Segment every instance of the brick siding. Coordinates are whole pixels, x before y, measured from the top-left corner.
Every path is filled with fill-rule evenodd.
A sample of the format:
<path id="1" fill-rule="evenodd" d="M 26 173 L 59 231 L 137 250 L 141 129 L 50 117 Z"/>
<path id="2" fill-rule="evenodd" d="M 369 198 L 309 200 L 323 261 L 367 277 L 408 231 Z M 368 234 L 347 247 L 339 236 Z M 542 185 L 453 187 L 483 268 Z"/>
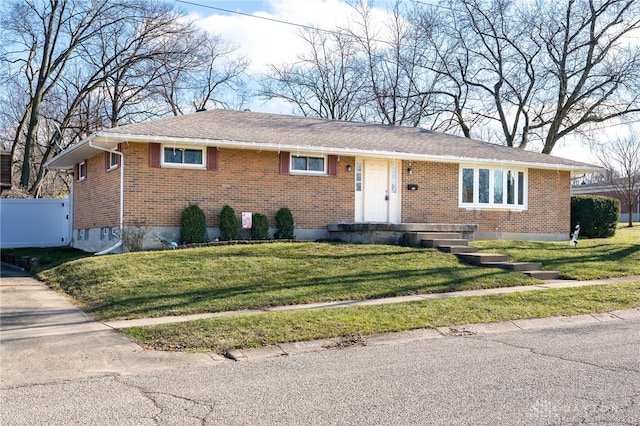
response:
<path id="1" fill-rule="evenodd" d="M 528 209 L 524 211 L 470 210 L 458 208 L 459 165 L 442 163 L 414 163 L 403 162 L 403 180 L 404 184 L 402 221 L 409 223 L 446 223 L 475 224 L 479 225 L 479 232 L 510 232 L 515 233 L 568 234 L 570 227 L 570 173 L 552 170 L 528 169 Z M 418 184 L 418 191 L 406 191 L 407 184 Z M 411 166 L 412 175 L 408 175 L 407 170 Z"/>
<path id="2" fill-rule="evenodd" d="M 218 170 L 193 170 L 177 168 L 153 168 L 149 166 L 149 144 L 125 143 L 121 146 L 125 163 L 125 224 L 139 224 L 164 227 L 179 227 L 181 210 L 190 204 L 197 204 L 205 211 L 208 227 L 219 227 L 219 212 L 226 203 L 234 209 L 239 219 L 242 211 L 266 214 L 271 227 L 275 226 L 275 214 L 280 207 L 287 207 L 292 211 L 297 228 L 325 228 L 329 223 L 354 221 L 354 171 L 346 172 L 346 164 L 354 165 L 354 157 L 342 157 L 337 167 L 337 176 L 305 176 L 280 174 L 279 156 L 277 152 L 225 149 L 218 151 Z M 520 212 L 502 211 L 473 211 L 458 208 L 458 186 L 459 166 L 455 164 L 403 161 L 402 222 L 479 224 L 479 232 L 501 232 L 558 234 L 568 233 L 570 225 L 570 173 L 564 171 L 528 169 L 528 210 Z M 74 229 L 109 227 L 118 226 L 120 169 L 106 171 L 103 154 L 87 160 L 87 180 L 74 183 Z M 418 191 L 407 191 L 407 184 L 418 184 Z M 413 172 L 409 177 L 407 172 L 409 166 Z"/>
<path id="3" fill-rule="evenodd" d="M 268 218 L 270 226 L 275 226 L 275 214 L 282 207 L 288 207 L 292 212 L 297 228 L 322 228 L 333 221 L 353 221 L 354 209 L 354 172 L 346 172 L 346 163 L 354 164 L 353 157 L 342 157 L 338 165 L 337 176 L 317 176 L 283 175 L 279 173 L 279 156 L 277 152 L 223 149 L 218 150 L 218 170 L 197 170 L 178 168 L 149 168 L 149 149 L 147 144 L 131 143 L 122 145 L 125 164 L 125 224 L 142 224 L 150 226 L 179 227 L 181 211 L 190 204 L 197 204 L 203 209 L 209 227 L 219 227 L 219 213 L 225 204 L 231 205 L 239 219 L 242 211 L 265 214 Z M 118 195 L 119 173 L 104 171 L 102 156 L 97 156 L 89 161 L 86 181 L 76 183 L 74 190 L 75 198 L 75 228 L 114 226 L 117 222 L 119 203 Z"/>

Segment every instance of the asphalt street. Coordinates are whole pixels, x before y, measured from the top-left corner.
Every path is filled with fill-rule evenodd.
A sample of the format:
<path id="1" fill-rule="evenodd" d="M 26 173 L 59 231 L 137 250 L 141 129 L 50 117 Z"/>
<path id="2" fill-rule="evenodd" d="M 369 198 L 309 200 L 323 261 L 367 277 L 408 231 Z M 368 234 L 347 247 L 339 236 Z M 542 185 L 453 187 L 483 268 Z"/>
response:
<path id="1" fill-rule="evenodd" d="M 210 354 L 146 352 L 106 325 L 94 322 L 43 285 L 27 277 L 2 280 L 0 351 L 0 425 L 199 425 L 203 424 L 260 425 L 376 425 L 380 424 L 419 425 L 640 425 L 640 309 L 608 314 L 408 332 L 346 341 L 312 342 L 237 353 L 238 362 Z"/>

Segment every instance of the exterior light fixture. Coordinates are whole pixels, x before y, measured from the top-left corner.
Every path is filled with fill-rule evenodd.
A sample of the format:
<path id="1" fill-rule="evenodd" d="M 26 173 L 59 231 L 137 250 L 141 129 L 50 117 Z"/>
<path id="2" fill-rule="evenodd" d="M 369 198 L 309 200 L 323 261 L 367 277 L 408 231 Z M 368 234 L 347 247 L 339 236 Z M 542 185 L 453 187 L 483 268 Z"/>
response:
<path id="1" fill-rule="evenodd" d="M 413 173 L 413 172 L 412 168 L 408 168 L 407 171 L 408 175 L 412 175 Z"/>
<path id="2" fill-rule="evenodd" d="M 349 173 L 350 171 L 351 173 L 352 167 L 349 163 L 346 167 L 346 169 Z"/>

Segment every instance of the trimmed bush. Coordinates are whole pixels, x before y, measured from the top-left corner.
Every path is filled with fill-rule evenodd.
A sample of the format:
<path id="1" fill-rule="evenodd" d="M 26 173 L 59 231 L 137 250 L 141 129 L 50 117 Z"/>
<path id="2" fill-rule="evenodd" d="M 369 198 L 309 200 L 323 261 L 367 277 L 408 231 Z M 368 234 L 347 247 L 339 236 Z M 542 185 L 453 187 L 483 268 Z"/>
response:
<path id="1" fill-rule="evenodd" d="M 220 240 L 236 240 L 240 239 L 238 228 L 238 222 L 235 213 L 234 209 L 229 206 L 230 205 L 225 205 L 222 210 L 220 214 Z"/>
<path id="2" fill-rule="evenodd" d="M 578 223 L 580 226 L 580 237 L 595 238 L 612 237 L 615 233 L 620 213 L 620 204 L 619 200 L 613 198 L 600 196 L 575 195 L 571 197 L 571 230 L 573 230 Z"/>
<path id="3" fill-rule="evenodd" d="M 269 240 L 269 231 L 268 220 L 266 216 L 262 214 L 258 213 L 253 213 L 252 217 L 251 238 L 253 240 Z"/>
<path id="4" fill-rule="evenodd" d="M 191 204 L 183 210 L 181 216 L 181 220 L 180 231 L 181 241 L 187 244 L 194 243 L 200 243 L 205 242 L 206 236 L 206 221 L 205 214 L 199 206 L 195 204 Z"/>
<path id="5" fill-rule="evenodd" d="M 295 239 L 294 230 L 294 222 L 293 217 L 291 212 L 288 208 L 284 207 L 277 212 L 275 219 L 277 230 L 274 236 L 277 239 Z"/>

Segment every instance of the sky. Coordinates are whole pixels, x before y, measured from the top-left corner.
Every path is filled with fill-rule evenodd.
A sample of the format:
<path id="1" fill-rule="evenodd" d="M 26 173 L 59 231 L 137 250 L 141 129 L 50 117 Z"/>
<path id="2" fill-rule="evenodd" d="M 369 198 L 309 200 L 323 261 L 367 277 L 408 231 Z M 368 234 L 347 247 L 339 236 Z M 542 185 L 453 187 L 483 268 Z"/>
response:
<path id="1" fill-rule="evenodd" d="M 281 64 L 294 62 L 298 52 L 303 51 L 303 45 L 297 34 L 301 27 L 285 24 L 287 22 L 330 29 L 340 25 L 345 26 L 348 22 L 349 9 L 344 0 L 271 0 L 257 1 L 241 0 L 231 1 L 209 0 L 173 0 L 176 9 L 191 15 L 204 28 L 239 46 L 239 52 L 251 59 L 251 64 L 248 72 L 254 76 L 259 75 L 265 71 L 269 64 Z M 551 154 L 589 163 L 596 163 L 594 156 L 586 143 L 576 138 L 567 137 L 558 143 Z M 263 101 L 255 101 L 247 107 L 253 111 L 291 114 L 295 112 L 283 102 L 275 100 L 267 103 Z M 384 15 L 386 8 L 394 4 L 396 0 L 388 1 L 376 0 L 374 4 L 380 16 Z M 602 137 L 608 137 L 612 134 L 616 134 L 619 129 L 613 127 Z"/>

